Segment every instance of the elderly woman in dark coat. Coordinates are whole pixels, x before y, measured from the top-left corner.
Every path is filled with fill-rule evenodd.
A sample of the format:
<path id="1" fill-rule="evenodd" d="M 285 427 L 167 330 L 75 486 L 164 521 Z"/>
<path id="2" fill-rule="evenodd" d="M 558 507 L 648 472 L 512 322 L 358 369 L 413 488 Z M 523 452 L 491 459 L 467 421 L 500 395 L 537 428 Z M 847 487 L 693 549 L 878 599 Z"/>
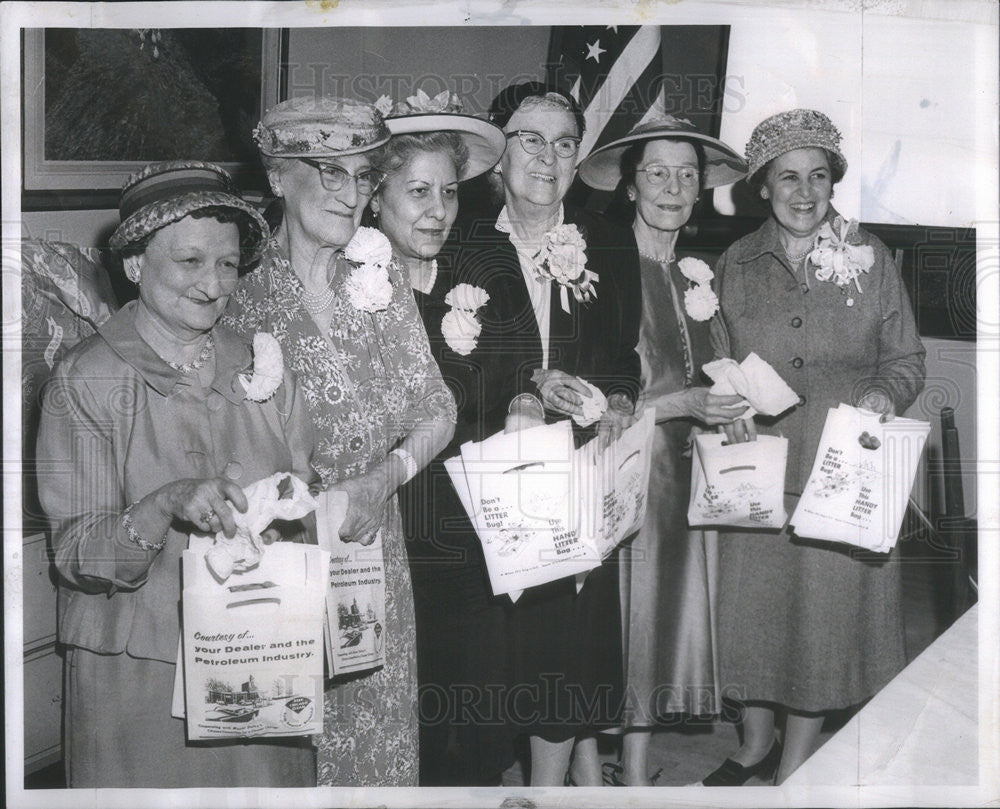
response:
<path id="1" fill-rule="evenodd" d="M 843 402 L 890 416 L 904 412 L 924 386 L 924 351 L 898 270 L 888 249 L 874 236 L 845 224 L 830 204 L 834 185 L 847 171 L 838 130 L 822 112 L 801 109 L 778 114 L 757 125 L 746 148 L 751 185 L 770 206 L 772 214 L 759 229 L 728 248 L 716 266 L 721 312 L 711 325 L 715 354 L 741 361 L 752 351 L 771 364 L 800 396 L 799 405 L 780 417 L 760 421 L 762 431 L 783 434 L 789 441 L 786 487 L 789 514 L 808 477 L 828 410 Z M 777 767 L 776 782 L 780 783 L 812 753 L 825 713 L 862 702 L 877 691 L 905 665 L 897 553 L 875 559 L 858 557 L 849 547 L 800 539 L 785 527 L 781 532 L 728 533 L 720 539 L 719 649 L 722 687 L 740 695 L 745 705 L 743 746 L 704 781 L 706 785 L 739 785 L 755 775 L 768 778 Z M 875 260 L 854 283 L 839 285 L 809 259 L 825 224 L 852 243 L 870 246 Z M 755 437 L 754 424 L 742 419 L 725 429 L 731 441 Z M 776 713 L 780 708 L 786 716 L 783 749 L 774 736 Z"/>

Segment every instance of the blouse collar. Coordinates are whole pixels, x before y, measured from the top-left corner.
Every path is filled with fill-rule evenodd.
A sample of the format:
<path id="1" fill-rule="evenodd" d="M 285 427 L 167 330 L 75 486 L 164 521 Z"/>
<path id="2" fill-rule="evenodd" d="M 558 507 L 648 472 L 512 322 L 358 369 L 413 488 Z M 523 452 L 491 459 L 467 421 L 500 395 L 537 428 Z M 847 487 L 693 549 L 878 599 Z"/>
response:
<path id="1" fill-rule="evenodd" d="M 138 373 L 147 384 L 163 396 L 168 396 L 184 375 L 161 359 L 138 332 L 134 323 L 139 302 L 133 300 L 126 304 L 98 329 L 98 333 L 115 353 Z M 240 373 L 250 370 L 252 358 L 249 348 L 237 334 L 218 322 L 211 331 L 215 345 L 215 375 L 210 387 L 229 400 L 237 404 L 245 400 L 245 391 L 236 376 Z"/>

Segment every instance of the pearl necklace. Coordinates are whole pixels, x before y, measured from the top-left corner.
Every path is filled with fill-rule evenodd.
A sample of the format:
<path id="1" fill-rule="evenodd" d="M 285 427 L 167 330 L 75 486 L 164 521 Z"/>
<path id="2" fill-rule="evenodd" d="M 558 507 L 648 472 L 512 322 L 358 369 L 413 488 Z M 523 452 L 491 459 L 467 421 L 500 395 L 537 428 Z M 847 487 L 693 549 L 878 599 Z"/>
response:
<path id="1" fill-rule="evenodd" d="M 319 293 L 312 293 L 305 289 L 304 284 L 301 296 L 301 301 L 306 311 L 312 315 L 320 314 L 329 308 L 333 303 L 336 296 L 332 288 L 334 278 L 331 280 L 323 291 Z"/>
<path id="2" fill-rule="evenodd" d="M 191 374 L 201 369 L 206 363 L 212 355 L 214 351 L 214 340 L 210 333 L 201 351 L 196 359 L 190 362 L 182 364 L 174 362 L 169 360 L 165 360 L 170 367 L 184 374 Z"/>
<path id="3" fill-rule="evenodd" d="M 665 257 L 658 257 L 639 251 L 640 256 L 651 260 L 661 264 L 668 263 L 672 262 L 675 259 L 673 255 Z"/>
<path id="4" fill-rule="evenodd" d="M 812 252 L 813 248 L 812 246 L 806 247 L 808 248 L 800 253 L 791 253 L 782 245 L 782 249 L 789 262 L 793 264 L 797 264 L 803 260 L 808 254 Z"/>

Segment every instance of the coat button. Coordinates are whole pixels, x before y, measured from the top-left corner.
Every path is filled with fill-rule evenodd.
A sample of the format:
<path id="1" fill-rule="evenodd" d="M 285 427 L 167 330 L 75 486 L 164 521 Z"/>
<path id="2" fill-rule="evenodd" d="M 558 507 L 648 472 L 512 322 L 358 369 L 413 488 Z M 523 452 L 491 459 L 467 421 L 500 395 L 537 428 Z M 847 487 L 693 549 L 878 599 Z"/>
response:
<path id="1" fill-rule="evenodd" d="M 790 361 L 793 368 L 799 369 L 803 366 L 804 362 L 802 358 L 796 357 Z"/>
<path id="2" fill-rule="evenodd" d="M 807 400 L 805 396 L 800 395 L 798 400 L 798 404 L 799 406 L 803 406 L 805 405 Z"/>
<path id="3" fill-rule="evenodd" d="M 224 466 L 223 475 L 229 479 L 235 481 L 239 480 L 243 474 L 243 467 L 238 461 L 231 461 Z"/>
<path id="4" fill-rule="evenodd" d="M 796 316 L 791 319 L 790 324 L 792 327 L 797 328 L 801 327 L 802 323 L 803 322 L 801 318 Z"/>
<path id="5" fill-rule="evenodd" d="M 799 286 L 801 291 L 804 293 L 808 292 L 810 288 L 808 284 L 804 282 L 802 282 Z"/>

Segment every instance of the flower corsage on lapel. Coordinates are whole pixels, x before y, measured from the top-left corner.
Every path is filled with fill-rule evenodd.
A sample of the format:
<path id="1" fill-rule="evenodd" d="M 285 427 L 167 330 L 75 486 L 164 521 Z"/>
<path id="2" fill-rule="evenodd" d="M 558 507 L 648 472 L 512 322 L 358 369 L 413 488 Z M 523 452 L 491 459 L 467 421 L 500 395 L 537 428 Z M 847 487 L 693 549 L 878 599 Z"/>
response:
<path id="1" fill-rule="evenodd" d="M 392 248 L 386 236 L 376 228 L 360 227 L 345 248 L 343 256 L 355 266 L 345 283 L 345 289 L 351 305 L 357 310 L 372 313 L 385 310 L 391 301 L 393 289 L 388 272 L 388 265 L 392 258 Z"/>
<path id="2" fill-rule="evenodd" d="M 817 233 L 812 252 L 808 256 L 808 261 L 815 268 L 815 277 L 821 281 L 831 281 L 841 288 L 841 293 L 847 296 L 846 306 L 853 306 L 854 298 L 846 295 L 848 287 L 853 282 L 858 292 L 862 292 L 859 280 L 861 273 L 867 273 L 873 265 L 875 258 L 872 246 L 860 243 L 857 220 L 846 221 L 839 215 L 834 218 L 833 223 L 824 222 Z"/>
<path id="3" fill-rule="evenodd" d="M 457 354 L 467 357 L 476 347 L 482 326 L 477 317 L 477 310 L 488 302 L 490 297 L 483 288 L 460 282 L 445 295 L 445 303 L 452 308 L 443 317 L 441 326 L 442 332 L 448 346 Z"/>
<path id="4" fill-rule="evenodd" d="M 564 312 L 569 312 L 568 291 L 572 291 L 576 300 L 581 303 L 588 302 L 597 295 L 594 285 L 599 279 L 598 274 L 586 269 L 586 243 L 579 229 L 574 224 L 561 224 L 545 233 L 545 243 L 535 258 L 536 263 L 543 278 L 551 280 L 560 285 L 560 303 Z"/>
<path id="5" fill-rule="evenodd" d="M 691 257 L 684 257 L 678 261 L 678 267 L 683 276 L 688 280 L 689 286 L 684 295 L 684 304 L 687 315 L 694 321 L 709 321 L 719 309 L 719 301 L 710 284 L 715 275 L 705 261 Z"/>
<path id="6" fill-rule="evenodd" d="M 240 374 L 238 378 L 245 389 L 247 399 L 257 402 L 264 402 L 271 398 L 282 383 L 283 375 L 283 359 L 281 347 L 276 338 L 270 332 L 256 332 L 253 338 L 252 345 L 253 360 L 252 375 Z"/>

